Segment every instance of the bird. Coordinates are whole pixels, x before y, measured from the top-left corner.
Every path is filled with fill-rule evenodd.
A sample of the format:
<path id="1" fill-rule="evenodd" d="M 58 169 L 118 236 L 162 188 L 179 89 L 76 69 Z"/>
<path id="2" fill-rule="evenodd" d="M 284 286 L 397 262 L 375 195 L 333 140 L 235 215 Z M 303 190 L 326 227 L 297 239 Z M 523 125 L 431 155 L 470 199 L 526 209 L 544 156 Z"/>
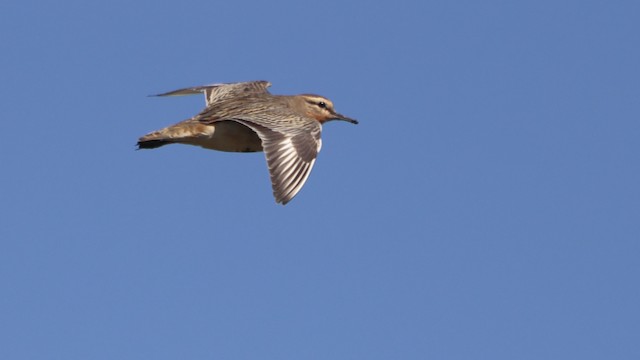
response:
<path id="1" fill-rule="evenodd" d="M 250 81 L 244 82 L 214 84 L 180 89 L 154 96 L 176 96 L 198 94 L 204 94 L 206 106 L 200 113 L 188 119 L 140 137 L 137 143 L 138 149 L 152 149 L 174 143 L 198 146 L 207 149 L 229 152 L 264 152 L 270 176 L 275 203 L 285 205 L 295 197 L 308 179 L 322 145 L 321 136 L 322 126 L 326 121 L 339 120 L 358 125 L 357 120 L 336 112 L 332 101 L 322 96 L 313 94 L 287 95 L 273 95 L 267 90 L 272 84 L 267 81 Z"/>

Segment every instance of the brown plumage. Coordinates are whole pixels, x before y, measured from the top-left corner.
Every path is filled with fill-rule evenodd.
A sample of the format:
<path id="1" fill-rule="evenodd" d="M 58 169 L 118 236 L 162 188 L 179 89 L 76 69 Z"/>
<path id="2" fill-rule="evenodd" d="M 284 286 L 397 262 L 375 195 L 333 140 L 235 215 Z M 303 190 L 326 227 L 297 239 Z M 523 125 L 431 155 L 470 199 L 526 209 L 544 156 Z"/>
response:
<path id="1" fill-rule="evenodd" d="M 139 149 L 150 149 L 173 143 L 179 143 L 200 146 L 207 149 L 234 152 L 265 152 L 276 203 L 286 204 L 299 192 L 309 175 L 321 146 L 321 126 L 324 122 L 332 120 L 342 120 L 357 124 L 355 120 L 335 112 L 331 101 L 319 95 L 305 94 L 292 96 L 272 95 L 266 90 L 271 84 L 265 81 L 256 81 L 226 84 L 218 84 L 182 89 L 158 95 L 159 96 L 171 96 L 204 93 L 207 106 L 199 114 L 189 119 L 141 137 L 137 144 Z"/>

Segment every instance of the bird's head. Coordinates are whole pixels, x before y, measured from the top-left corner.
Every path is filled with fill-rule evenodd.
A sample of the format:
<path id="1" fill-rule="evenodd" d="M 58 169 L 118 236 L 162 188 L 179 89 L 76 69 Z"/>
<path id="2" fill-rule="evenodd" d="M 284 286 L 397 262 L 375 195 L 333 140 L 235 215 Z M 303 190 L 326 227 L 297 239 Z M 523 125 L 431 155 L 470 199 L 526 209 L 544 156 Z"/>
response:
<path id="1" fill-rule="evenodd" d="M 340 120 L 349 122 L 353 124 L 358 124 L 357 120 L 348 117 L 336 112 L 333 103 L 328 99 L 318 95 L 304 94 L 298 96 L 302 101 L 302 105 L 304 106 L 304 110 L 307 115 L 317 120 L 321 123 L 332 120 Z"/>

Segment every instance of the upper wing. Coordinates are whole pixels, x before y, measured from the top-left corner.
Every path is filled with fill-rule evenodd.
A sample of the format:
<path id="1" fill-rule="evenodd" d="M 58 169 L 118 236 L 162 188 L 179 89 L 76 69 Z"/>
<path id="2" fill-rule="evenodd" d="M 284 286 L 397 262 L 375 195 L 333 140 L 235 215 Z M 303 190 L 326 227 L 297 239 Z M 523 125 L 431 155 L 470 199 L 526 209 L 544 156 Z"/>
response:
<path id="1" fill-rule="evenodd" d="M 317 155 L 321 148 L 321 125 L 317 121 L 305 119 L 305 127 L 296 131 L 290 131 L 274 130 L 250 120 L 233 119 L 255 131 L 261 139 L 270 174 L 274 196 L 277 203 L 287 204 L 300 190 L 306 181 L 314 165 Z"/>
<path id="2" fill-rule="evenodd" d="M 178 96 L 204 93 L 207 107 L 208 106 L 213 103 L 224 99 L 258 93 L 268 93 L 267 88 L 271 86 L 271 83 L 264 81 L 254 81 L 250 82 L 245 82 L 222 84 L 216 84 L 193 87 L 176 90 L 170 92 L 154 95 L 157 96 Z"/>

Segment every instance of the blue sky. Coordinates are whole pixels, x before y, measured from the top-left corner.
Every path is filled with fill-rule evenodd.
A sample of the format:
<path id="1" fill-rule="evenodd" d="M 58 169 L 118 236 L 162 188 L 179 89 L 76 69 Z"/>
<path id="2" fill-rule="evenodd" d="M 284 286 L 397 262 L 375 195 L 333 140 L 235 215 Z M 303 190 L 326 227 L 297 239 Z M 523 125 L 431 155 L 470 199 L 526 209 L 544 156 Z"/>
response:
<path id="1" fill-rule="evenodd" d="M 640 24 L 640 5 L 633 1 L 504 1 L 292 2 L 20 1 L 0 4 L 0 91 L 2 188 L 0 199 L 0 359 L 637 359 L 640 355 L 640 189 Z M 285 208 L 274 203 L 263 154 L 231 154 L 175 145 L 151 151 L 133 151 L 138 136 L 197 114 L 203 107 L 202 97 L 154 98 L 147 95 L 193 85 L 263 79 L 273 82 L 273 94 L 317 93 L 332 99 L 338 111 L 361 121 L 357 126 L 339 122 L 325 124 L 322 151 L 306 186 Z"/>

